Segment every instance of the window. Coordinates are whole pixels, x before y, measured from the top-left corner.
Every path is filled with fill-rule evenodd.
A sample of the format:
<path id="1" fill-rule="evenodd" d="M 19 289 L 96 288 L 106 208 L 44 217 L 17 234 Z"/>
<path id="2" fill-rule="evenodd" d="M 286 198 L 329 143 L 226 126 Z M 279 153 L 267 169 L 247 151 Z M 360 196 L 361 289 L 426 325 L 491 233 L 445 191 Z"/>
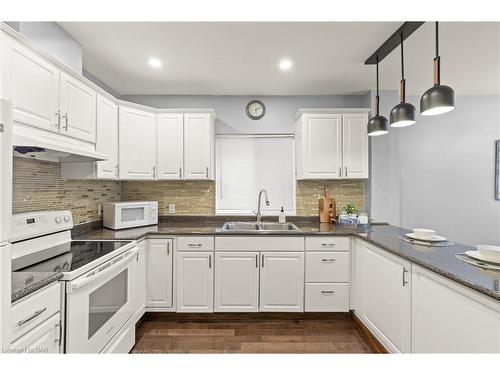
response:
<path id="1" fill-rule="evenodd" d="M 267 189 L 271 205 L 268 208 L 262 198 L 261 211 L 263 215 L 277 215 L 282 206 L 287 214 L 295 215 L 295 193 L 294 140 L 292 135 L 217 135 L 216 140 L 216 213 L 223 215 L 252 215 L 257 209 L 257 202 L 258 194 L 261 189 Z"/>

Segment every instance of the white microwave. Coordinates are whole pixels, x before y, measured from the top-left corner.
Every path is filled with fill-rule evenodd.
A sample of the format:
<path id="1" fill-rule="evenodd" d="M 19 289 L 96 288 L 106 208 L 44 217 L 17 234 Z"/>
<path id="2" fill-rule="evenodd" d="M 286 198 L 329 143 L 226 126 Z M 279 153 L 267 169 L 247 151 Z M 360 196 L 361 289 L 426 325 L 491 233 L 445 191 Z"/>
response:
<path id="1" fill-rule="evenodd" d="M 115 230 L 119 229 L 143 226 L 154 225 L 158 224 L 158 202 L 154 201 L 146 202 L 134 201 L 136 202 L 109 202 L 103 204 L 103 226 Z"/>

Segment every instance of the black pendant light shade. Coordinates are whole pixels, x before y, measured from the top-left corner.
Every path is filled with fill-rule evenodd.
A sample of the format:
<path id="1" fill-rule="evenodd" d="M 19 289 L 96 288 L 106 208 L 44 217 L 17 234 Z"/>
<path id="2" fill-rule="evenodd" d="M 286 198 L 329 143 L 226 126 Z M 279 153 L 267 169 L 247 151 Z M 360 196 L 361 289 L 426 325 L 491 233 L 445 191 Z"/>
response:
<path id="1" fill-rule="evenodd" d="M 378 63 L 378 59 L 377 57 L 376 70 L 376 88 L 377 92 L 376 99 L 376 115 L 369 120 L 368 125 L 368 136 L 375 136 L 382 135 L 388 133 L 388 120 L 383 116 L 379 115 L 379 86 Z"/>
<path id="2" fill-rule="evenodd" d="M 390 113 L 390 123 L 392 127 L 402 127 L 409 126 L 415 124 L 415 107 L 411 104 L 405 102 L 405 88 L 404 65 L 403 36 L 403 33 L 400 38 L 401 52 L 401 66 L 402 78 L 400 84 L 400 103 L 393 108 Z"/>
<path id="3" fill-rule="evenodd" d="M 424 116 L 430 116 L 442 114 L 451 111 L 455 108 L 455 94 L 453 89 L 448 86 L 440 84 L 440 64 L 438 32 L 438 22 L 435 22 L 436 56 L 434 59 L 434 86 L 426 91 L 421 98 L 420 103 L 420 113 Z"/>

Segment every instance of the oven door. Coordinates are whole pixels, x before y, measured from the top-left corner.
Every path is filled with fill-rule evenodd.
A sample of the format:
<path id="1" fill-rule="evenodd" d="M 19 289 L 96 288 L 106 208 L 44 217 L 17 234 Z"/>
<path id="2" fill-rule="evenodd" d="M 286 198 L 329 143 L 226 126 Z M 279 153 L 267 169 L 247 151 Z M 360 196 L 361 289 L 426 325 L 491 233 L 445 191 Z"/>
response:
<path id="1" fill-rule="evenodd" d="M 124 228 L 139 226 L 145 226 L 151 224 L 152 211 L 151 205 L 147 204 L 126 204 L 122 205 L 117 205 L 117 229 Z"/>
<path id="2" fill-rule="evenodd" d="M 135 293 L 134 288 L 136 273 L 135 258 L 139 249 L 135 247 L 129 250 L 70 282 L 66 286 L 66 353 L 99 353 L 118 331 L 134 314 L 135 300 Z"/>

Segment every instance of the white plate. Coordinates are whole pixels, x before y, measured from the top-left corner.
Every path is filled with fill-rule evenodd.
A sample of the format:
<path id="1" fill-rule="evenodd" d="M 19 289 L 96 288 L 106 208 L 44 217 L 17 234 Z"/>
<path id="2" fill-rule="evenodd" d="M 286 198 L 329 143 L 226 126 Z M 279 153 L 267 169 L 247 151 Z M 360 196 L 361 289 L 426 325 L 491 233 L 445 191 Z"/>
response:
<path id="1" fill-rule="evenodd" d="M 466 251 L 465 254 L 470 257 L 479 260 L 489 262 L 489 263 L 500 264 L 500 262 L 498 259 L 494 259 L 487 257 L 486 257 L 477 251 Z"/>
<path id="2" fill-rule="evenodd" d="M 413 239 L 426 242 L 435 242 L 446 241 L 446 238 L 442 236 L 436 235 L 429 239 L 423 239 L 419 237 L 418 237 L 413 233 L 407 233 L 406 236 L 412 239 Z"/>

